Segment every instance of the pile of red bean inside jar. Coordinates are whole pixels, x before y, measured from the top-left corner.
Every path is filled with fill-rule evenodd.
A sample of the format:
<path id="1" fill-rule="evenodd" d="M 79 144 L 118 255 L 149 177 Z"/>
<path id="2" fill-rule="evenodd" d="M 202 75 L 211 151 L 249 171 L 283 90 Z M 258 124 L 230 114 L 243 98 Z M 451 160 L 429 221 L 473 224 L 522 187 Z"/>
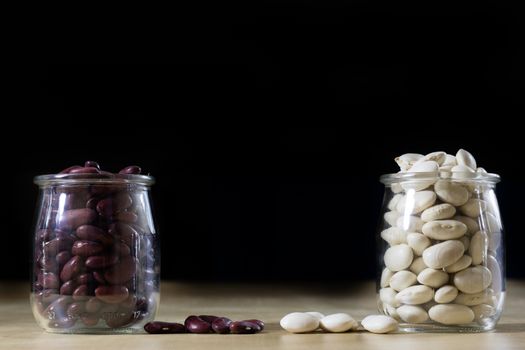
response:
<path id="1" fill-rule="evenodd" d="M 40 187 L 40 199 L 37 214 L 34 246 L 32 296 L 33 311 L 38 323 L 45 329 L 53 332 L 83 332 L 87 333 L 110 332 L 139 332 L 145 324 L 153 319 L 158 305 L 159 277 L 159 255 L 158 240 L 153 223 L 149 197 L 149 187 L 153 182 L 153 178 L 140 174 L 141 169 L 136 166 L 126 167 L 116 174 L 100 170 L 98 163 L 89 161 L 83 166 L 74 166 L 54 175 L 43 175 L 34 179 Z"/>

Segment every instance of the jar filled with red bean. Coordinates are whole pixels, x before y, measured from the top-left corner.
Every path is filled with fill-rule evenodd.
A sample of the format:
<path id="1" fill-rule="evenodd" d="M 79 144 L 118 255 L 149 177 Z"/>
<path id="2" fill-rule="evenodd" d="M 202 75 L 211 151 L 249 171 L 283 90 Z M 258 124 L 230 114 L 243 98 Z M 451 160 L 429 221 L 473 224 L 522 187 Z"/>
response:
<path id="1" fill-rule="evenodd" d="M 126 167 L 116 174 L 100 170 L 98 163 L 89 161 L 85 165 L 67 168 L 58 174 L 37 176 L 34 181 L 39 187 L 39 191 L 34 238 L 31 302 L 33 312 L 38 324 L 48 332 L 61 333 L 141 333 L 146 323 L 154 319 L 159 299 L 160 250 L 158 237 L 153 222 L 149 187 L 154 183 L 153 177 L 140 174 L 140 168 L 135 166 Z"/>

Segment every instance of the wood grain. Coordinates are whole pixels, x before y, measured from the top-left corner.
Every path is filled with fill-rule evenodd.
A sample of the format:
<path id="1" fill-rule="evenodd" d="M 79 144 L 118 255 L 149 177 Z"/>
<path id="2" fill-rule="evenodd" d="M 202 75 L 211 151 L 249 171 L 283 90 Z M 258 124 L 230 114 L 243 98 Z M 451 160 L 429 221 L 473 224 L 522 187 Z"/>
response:
<path id="1" fill-rule="evenodd" d="M 288 312 L 302 310 L 316 310 L 327 314 L 335 312 L 346 312 L 359 319 L 376 311 L 374 286 L 372 282 L 344 286 L 320 285 L 274 285 L 208 284 L 163 282 L 161 294 L 161 305 L 157 320 L 182 321 L 188 314 L 209 314 L 224 315 L 234 319 L 257 318 L 267 321 L 267 328 L 263 333 L 255 335 L 200 335 L 186 334 L 164 335 L 64 335 L 45 333 L 37 326 L 30 311 L 27 284 L 0 282 L 0 349 L 78 350 L 109 349 L 203 349 L 209 350 L 232 349 L 331 349 L 386 349 L 390 350 L 405 349 L 444 350 L 525 349 L 525 281 L 510 281 L 504 314 L 496 330 L 488 333 L 462 334 L 441 333 L 397 334 L 378 335 L 365 332 L 334 334 L 319 333 L 298 335 L 285 332 L 279 326 L 279 319 Z"/>

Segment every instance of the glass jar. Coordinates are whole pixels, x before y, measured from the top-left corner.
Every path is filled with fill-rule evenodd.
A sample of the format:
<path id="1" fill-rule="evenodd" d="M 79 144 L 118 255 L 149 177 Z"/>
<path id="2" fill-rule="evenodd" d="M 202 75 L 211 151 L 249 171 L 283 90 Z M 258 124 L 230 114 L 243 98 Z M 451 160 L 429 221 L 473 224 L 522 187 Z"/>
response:
<path id="1" fill-rule="evenodd" d="M 34 236 L 31 300 L 32 310 L 38 324 L 48 332 L 61 333 L 130 333 L 143 332 L 143 325 L 154 318 L 159 300 L 160 253 L 159 240 L 153 222 L 149 191 L 154 180 L 151 176 L 108 174 L 65 174 L 37 176 L 34 181 L 39 187 L 39 198 L 37 206 Z"/>
<path id="2" fill-rule="evenodd" d="M 501 179 L 497 174 L 477 173 L 459 173 L 441 172 L 437 173 L 402 173 L 382 175 L 380 180 L 385 186 L 385 191 L 378 237 L 378 258 L 377 299 L 380 312 L 395 318 L 400 322 L 400 330 L 407 332 L 431 331 L 442 332 L 477 332 L 492 330 L 500 318 L 505 297 L 504 250 L 502 225 L 494 186 Z"/>

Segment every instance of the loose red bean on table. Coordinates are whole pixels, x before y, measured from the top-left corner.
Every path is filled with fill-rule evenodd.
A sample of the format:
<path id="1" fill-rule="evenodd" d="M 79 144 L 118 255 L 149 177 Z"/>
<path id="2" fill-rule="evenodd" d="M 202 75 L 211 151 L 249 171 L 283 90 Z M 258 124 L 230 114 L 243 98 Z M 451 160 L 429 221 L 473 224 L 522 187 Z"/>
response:
<path id="1" fill-rule="evenodd" d="M 179 323 L 174 323 L 157 321 L 147 323 L 144 327 L 145 331 L 152 334 L 190 333 L 205 334 L 209 333 L 212 331 L 219 334 L 252 334 L 261 332 L 264 328 L 264 322 L 260 320 L 254 319 L 238 321 L 233 321 L 226 317 L 221 317 L 209 315 L 200 315 L 198 316 L 192 315 L 187 317 L 183 325 Z"/>

